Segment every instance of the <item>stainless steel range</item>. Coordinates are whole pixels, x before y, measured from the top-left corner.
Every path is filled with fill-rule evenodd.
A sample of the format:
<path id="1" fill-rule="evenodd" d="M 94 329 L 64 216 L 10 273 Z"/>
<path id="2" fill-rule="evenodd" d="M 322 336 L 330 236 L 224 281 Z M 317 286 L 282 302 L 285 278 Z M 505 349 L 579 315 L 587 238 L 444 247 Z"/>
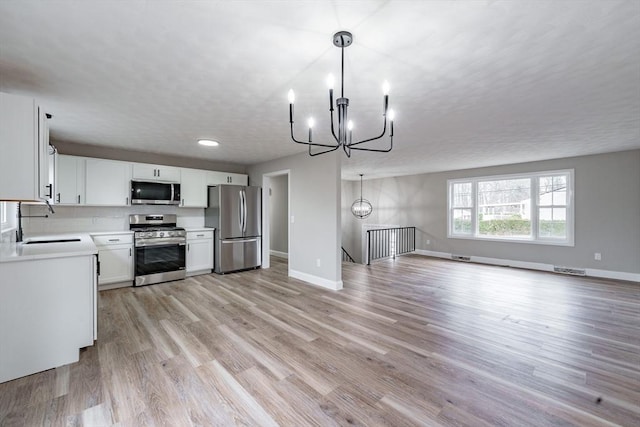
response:
<path id="1" fill-rule="evenodd" d="M 139 286 L 181 279 L 185 278 L 186 236 L 186 231 L 182 228 L 176 226 L 176 214 L 159 214 L 145 215 L 136 214 L 130 216 L 130 228 L 134 233 L 135 265 L 135 286 Z"/>

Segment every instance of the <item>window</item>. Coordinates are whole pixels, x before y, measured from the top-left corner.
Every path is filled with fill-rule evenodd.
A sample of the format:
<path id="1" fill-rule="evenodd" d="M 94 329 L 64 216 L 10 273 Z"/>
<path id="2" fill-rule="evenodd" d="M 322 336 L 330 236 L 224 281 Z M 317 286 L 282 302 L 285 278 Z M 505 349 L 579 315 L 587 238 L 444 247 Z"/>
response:
<path id="1" fill-rule="evenodd" d="M 8 228 L 7 209 L 7 203 L 5 202 L 0 202 L 0 229 L 5 230 L 3 229 Z"/>
<path id="2" fill-rule="evenodd" d="M 14 227 L 15 227 L 16 203 L 6 202 L 0 202 L 0 230 L 3 232 Z"/>
<path id="3" fill-rule="evenodd" d="M 460 238 L 513 241 L 563 245 L 573 245 L 573 170 L 564 170 L 504 176 L 468 178 L 448 181 L 449 200 L 448 205 L 449 237 Z"/>

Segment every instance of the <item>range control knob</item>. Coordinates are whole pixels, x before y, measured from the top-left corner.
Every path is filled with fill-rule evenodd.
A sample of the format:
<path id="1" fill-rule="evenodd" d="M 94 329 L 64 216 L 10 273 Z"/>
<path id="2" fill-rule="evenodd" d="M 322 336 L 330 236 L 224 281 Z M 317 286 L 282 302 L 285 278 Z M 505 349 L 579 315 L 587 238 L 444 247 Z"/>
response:
<path id="1" fill-rule="evenodd" d="M 164 237 L 165 232 L 164 234 L 164 232 L 160 232 L 159 235 L 160 237 Z"/>

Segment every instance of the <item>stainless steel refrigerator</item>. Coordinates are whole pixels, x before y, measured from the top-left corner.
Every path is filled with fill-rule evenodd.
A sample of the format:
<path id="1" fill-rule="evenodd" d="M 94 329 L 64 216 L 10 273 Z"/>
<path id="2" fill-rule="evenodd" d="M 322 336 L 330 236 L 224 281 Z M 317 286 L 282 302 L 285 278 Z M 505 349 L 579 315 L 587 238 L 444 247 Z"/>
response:
<path id="1" fill-rule="evenodd" d="M 215 228 L 214 253 L 215 251 L 214 269 L 215 273 L 225 273 L 259 267 L 261 263 L 261 226 L 262 192 L 260 187 L 228 185 L 208 186 L 208 206 L 205 210 L 205 226 Z"/>

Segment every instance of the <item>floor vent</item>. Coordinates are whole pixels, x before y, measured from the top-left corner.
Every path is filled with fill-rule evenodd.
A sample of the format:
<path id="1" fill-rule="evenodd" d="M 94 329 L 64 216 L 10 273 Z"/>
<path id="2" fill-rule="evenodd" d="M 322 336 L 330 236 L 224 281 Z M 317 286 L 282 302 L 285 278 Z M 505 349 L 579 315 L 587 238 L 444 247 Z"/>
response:
<path id="1" fill-rule="evenodd" d="M 554 266 L 554 272 L 565 274 L 581 276 L 585 276 L 587 274 L 586 273 L 585 269 L 571 268 L 570 267 Z"/>
<path id="2" fill-rule="evenodd" d="M 470 257 L 469 256 L 453 255 L 451 257 L 452 260 L 469 262 L 470 261 Z"/>

